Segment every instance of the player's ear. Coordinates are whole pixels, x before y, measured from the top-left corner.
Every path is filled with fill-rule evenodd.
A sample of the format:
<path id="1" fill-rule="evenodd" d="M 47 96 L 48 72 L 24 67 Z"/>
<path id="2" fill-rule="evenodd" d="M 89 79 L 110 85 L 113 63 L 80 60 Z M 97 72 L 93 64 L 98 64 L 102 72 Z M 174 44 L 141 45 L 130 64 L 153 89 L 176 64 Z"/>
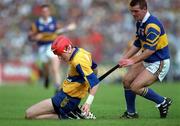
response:
<path id="1" fill-rule="evenodd" d="M 70 45 L 68 45 L 67 49 L 68 53 L 71 53 L 72 51 L 72 46 Z"/>
<path id="2" fill-rule="evenodd" d="M 73 46 L 69 45 L 64 49 L 64 52 L 69 53 L 73 52 L 72 51 L 72 47 Z"/>

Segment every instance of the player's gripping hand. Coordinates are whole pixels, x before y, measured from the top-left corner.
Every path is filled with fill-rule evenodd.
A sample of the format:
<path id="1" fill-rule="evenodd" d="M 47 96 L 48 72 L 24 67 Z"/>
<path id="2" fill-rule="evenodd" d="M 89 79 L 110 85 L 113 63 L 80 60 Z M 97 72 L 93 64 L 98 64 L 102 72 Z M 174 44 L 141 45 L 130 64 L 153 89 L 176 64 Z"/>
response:
<path id="1" fill-rule="evenodd" d="M 43 38 L 43 34 L 41 33 L 37 33 L 39 34 L 34 35 L 34 40 L 38 41 L 42 39 Z"/>
<path id="2" fill-rule="evenodd" d="M 90 105 L 91 104 L 85 103 L 84 104 L 81 108 L 82 111 L 85 116 L 87 116 L 88 112 L 89 114 L 90 109 Z"/>
<path id="3" fill-rule="evenodd" d="M 134 64 L 134 61 L 131 59 L 122 59 L 119 61 L 119 65 L 122 67 L 126 67 Z"/>

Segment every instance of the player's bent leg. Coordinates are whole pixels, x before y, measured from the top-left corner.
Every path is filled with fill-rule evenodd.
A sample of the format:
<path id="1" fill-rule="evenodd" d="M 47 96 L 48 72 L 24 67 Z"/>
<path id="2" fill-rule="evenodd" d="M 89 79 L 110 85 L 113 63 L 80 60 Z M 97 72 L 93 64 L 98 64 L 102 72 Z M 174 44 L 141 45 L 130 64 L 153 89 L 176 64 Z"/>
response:
<path id="1" fill-rule="evenodd" d="M 57 91 L 58 91 L 58 90 L 60 86 L 61 81 L 60 70 L 60 62 L 57 56 L 56 57 L 52 57 L 51 60 L 51 64 L 52 72 L 54 76 L 53 75 L 54 81 L 54 85 Z"/>
<path id="2" fill-rule="evenodd" d="M 43 63 L 43 67 L 42 70 L 43 74 L 41 75 L 43 75 L 43 79 L 44 83 L 43 83 L 45 88 L 48 88 L 49 86 L 50 79 L 49 78 L 49 61 L 48 54 L 46 53 L 51 52 L 50 47 L 50 45 L 41 45 L 43 46 L 39 46 L 38 53 L 39 60 Z"/>
<path id="3" fill-rule="evenodd" d="M 44 63 L 43 67 L 43 71 L 44 83 L 44 87 L 47 88 L 48 88 L 50 83 L 49 74 L 49 64 L 48 63 Z"/>
<path id="4" fill-rule="evenodd" d="M 58 115 L 55 113 L 53 114 L 47 114 L 36 116 L 35 120 L 36 119 L 59 119 Z"/>
<path id="5" fill-rule="evenodd" d="M 166 59 L 168 60 L 153 62 L 155 63 L 146 63 L 145 61 L 143 65 L 147 68 L 145 70 L 140 73 L 132 83 L 131 85 L 131 89 L 137 94 L 147 97 L 150 95 L 153 96 L 151 95 L 156 95 L 157 97 L 157 94 L 153 91 L 151 89 L 145 88 L 149 86 L 159 79 L 161 82 L 167 73 L 169 69 L 169 65 L 170 65 L 169 59 Z M 157 100 L 154 98 L 150 99 L 153 100 L 154 100 L 158 105 L 161 100 L 162 103 L 162 97 L 157 98 L 160 100 Z"/>
<path id="6" fill-rule="evenodd" d="M 51 69 L 50 69 L 52 73 L 53 77 L 52 75 L 53 78 L 53 82 L 55 83 L 54 87 L 55 85 L 56 91 L 59 87 L 61 82 L 60 71 L 59 73 L 60 67 L 60 62 L 58 58 L 51 50 L 51 44 L 47 45 L 46 51 L 46 55 L 48 59 L 48 61 L 50 61 L 51 68 L 50 66 Z"/>
<path id="7" fill-rule="evenodd" d="M 157 79 L 157 77 L 147 70 L 145 69 L 143 72 L 138 75 L 136 79 L 132 82 L 131 86 L 131 90 L 137 94 L 142 96 L 143 97 L 156 103 L 157 104 L 162 103 L 164 101 L 164 97 L 161 96 L 148 87 L 149 86 L 154 83 Z"/>
<path id="8" fill-rule="evenodd" d="M 172 100 L 169 98 L 166 99 L 166 98 L 158 94 L 151 89 L 147 87 L 154 83 L 156 81 L 158 77 L 150 72 L 146 69 L 142 72 L 142 73 L 138 75 L 136 79 L 132 82 L 131 86 L 131 90 L 137 94 L 142 96 L 143 97 L 156 103 L 157 105 L 158 103 L 158 108 L 160 113 L 160 117 L 163 118 L 165 118 L 167 115 L 170 104 L 171 106 Z"/>
<path id="9" fill-rule="evenodd" d="M 130 89 L 135 93 L 139 95 L 142 95 L 144 91 L 144 87 L 147 87 L 153 84 L 153 81 L 154 83 L 157 79 L 157 76 L 153 75 L 152 73 L 145 69 L 140 73 L 139 73 L 133 81 L 130 86 Z"/>
<path id="10" fill-rule="evenodd" d="M 136 113 L 135 104 L 136 95 L 135 93 L 131 91 L 130 86 L 130 85 L 132 82 L 140 72 L 144 70 L 145 68 L 142 63 L 138 63 L 134 65 L 129 68 L 127 73 L 124 77 L 123 81 L 124 87 L 124 92 L 126 103 L 127 109 L 121 117 L 122 118 L 138 118 L 138 114 Z"/>
<path id="11" fill-rule="evenodd" d="M 44 100 L 38 103 L 33 105 L 29 108 L 26 110 L 25 117 L 27 119 L 38 119 L 39 116 L 41 116 L 49 114 L 55 114 L 51 99 L 48 99 Z"/>
<path id="12" fill-rule="evenodd" d="M 130 85 L 137 76 L 138 74 L 142 72 L 145 68 L 142 63 L 143 62 L 139 63 L 138 63 L 130 67 L 129 67 L 128 71 L 123 78 L 123 84 L 125 88 L 129 88 Z"/>

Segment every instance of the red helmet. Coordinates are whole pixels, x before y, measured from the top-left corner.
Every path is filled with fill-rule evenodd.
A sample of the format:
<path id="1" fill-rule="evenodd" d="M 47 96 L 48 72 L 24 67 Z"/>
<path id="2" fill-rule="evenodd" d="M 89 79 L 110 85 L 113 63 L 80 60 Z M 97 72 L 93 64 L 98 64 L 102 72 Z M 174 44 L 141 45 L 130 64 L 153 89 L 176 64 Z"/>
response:
<path id="1" fill-rule="evenodd" d="M 70 39 L 65 36 L 61 35 L 62 36 L 58 36 L 52 44 L 51 47 L 51 51 L 52 49 L 53 53 L 57 55 L 60 54 L 64 53 L 67 48 L 73 44 L 71 43 Z"/>

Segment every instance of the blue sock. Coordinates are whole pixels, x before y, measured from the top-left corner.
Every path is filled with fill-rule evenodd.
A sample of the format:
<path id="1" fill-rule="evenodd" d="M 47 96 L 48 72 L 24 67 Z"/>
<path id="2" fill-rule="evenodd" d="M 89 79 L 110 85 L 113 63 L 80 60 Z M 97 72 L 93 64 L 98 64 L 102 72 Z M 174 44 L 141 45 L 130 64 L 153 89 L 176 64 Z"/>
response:
<path id="1" fill-rule="evenodd" d="M 126 102 L 127 108 L 127 112 L 131 113 L 135 113 L 136 112 L 135 109 L 135 102 L 136 94 L 129 89 L 126 89 L 124 90 Z"/>
<path id="2" fill-rule="evenodd" d="M 143 96 L 143 97 L 156 103 L 157 104 L 159 104 L 163 102 L 164 101 L 164 97 L 161 96 L 153 91 L 152 89 L 148 88 L 144 88 L 144 90 L 141 96 Z"/>

